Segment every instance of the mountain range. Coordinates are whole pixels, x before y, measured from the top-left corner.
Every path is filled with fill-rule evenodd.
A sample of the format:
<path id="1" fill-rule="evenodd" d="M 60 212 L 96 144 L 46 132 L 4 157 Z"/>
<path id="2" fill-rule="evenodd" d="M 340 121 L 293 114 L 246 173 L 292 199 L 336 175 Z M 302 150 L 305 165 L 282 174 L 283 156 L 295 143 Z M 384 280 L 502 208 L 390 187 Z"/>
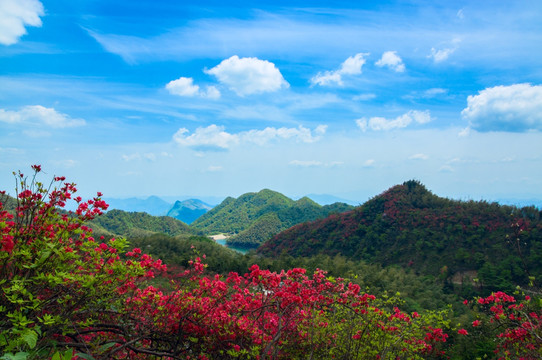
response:
<path id="1" fill-rule="evenodd" d="M 433 194 L 417 181 L 408 181 L 390 189 L 348 212 L 330 215 L 326 218 L 296 225 L 270 239 L 257 249 L 258 253 L 265 256 L 277 257 L 284 253 L 292 256 L 337 255 L 387 266 L 394 265 L 412 269 L 419 273 L 441 277 L 449 281 L 470 283 L 475 279 L 484 286 L 509 290 L 512 284 L 528 284 L 527 273 L 538 279 L 542 274 L 542 212 L 534 206 L 521 208 L 484 202 L 450 200 Z"/>
<path id="2" fill-rule="evenodd" d="M 353 206 L 343 203 L 338 203 L 322 206 L 307 197 L 295 201 L 280 193 L 268 189 L 264 189 L 258 192 L 252 192 L 244 194 L 237 198 L 228 197 L 220 204 L 194 221 L 191 226 L 209 235 L 224 233 L 232 235 L 227 241 L 229 245 L 254 247 L 261 244 L 272 236 L 296 224 L 325 217 L 332 213 L 339 213 L 353 209 Z"/>

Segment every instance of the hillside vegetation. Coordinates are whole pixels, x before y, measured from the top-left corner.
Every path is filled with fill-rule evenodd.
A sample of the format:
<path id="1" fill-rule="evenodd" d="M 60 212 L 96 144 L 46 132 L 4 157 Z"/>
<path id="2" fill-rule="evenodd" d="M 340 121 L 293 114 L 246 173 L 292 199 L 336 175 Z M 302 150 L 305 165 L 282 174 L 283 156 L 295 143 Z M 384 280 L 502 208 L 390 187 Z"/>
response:
<path id="1" fill-rule="evenodd" d="M 466 202 L 441 198 L 433 194 L 417 181 L 409 181 L 393 187 L 351 211 L 308 223 L 299 224 L 279 234 L 264 244 L 257 250 L 259 254 L 275 257 L 285 253 L 295 256 L 313 256 L 317 254 L 338 255 L 383 265 L 398 265 L 415 270 L 420 273 L 432 275 L 468 287 L 477 279 L 477 286 L 490 290 L 502 289 L 511 290 L 515 284 L 527 284 L 529 274 L 539 279 L 542 274 L 542 226 L 540 211 L 533 207 L 518 208 L 491 203 L 470 201 Z"/>
<path id="2" fill-rule="evenodd" d="M 128 238 L 148 236 L 154 234 L 167 234 L 172 236 L 181 235 L 195 235 L 196 231 L 181 221 L 167 216 L 153 216 L 143 212 L 127 212 L 120 210 L 111 210 L 101 216 L 96 218 L 89 223 L 95 234 L 99 236 L 123 236 Z"/>
<path id="3" fill-rule="evenodd" d="M 230 245 L 254 247 L 259 245 L 279 232 L 299 223 L 324 218 L 330 214 L 352 210 L 352 206 L 345 204 L 338 203 L 330 205 L 322 206 L 305 197 L 295 201 L 275 191 L 265 189 L 255 193 L 247 193 L 236 199 L 231 197 L 226 198 L 223 202 L 202 216 L 192 223 L 193 227 L 209 235 L 220 233 L 235 234 L 227 240 Z"/>

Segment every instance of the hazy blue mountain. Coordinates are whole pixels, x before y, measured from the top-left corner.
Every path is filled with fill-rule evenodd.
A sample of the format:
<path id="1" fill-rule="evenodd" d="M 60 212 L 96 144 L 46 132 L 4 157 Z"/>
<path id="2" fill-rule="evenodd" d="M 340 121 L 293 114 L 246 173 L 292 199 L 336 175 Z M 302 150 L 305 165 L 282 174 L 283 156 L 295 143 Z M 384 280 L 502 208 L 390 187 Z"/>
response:
<path id="1" fill-rule="evenodd" d="M 182 201 L 176 201 L 172 208 L 167 212 L 167 216 L 173 217 L 186 223 L 187 224 L 191 224 L 195 220 L 213 208 L 214 207 L 200 200 L 196 199 L 190 199 Z"/>
<path id="2" fill-rule="evenodd" d="M 310 194 L 305 196 L 309 198 L 321 205 L 329 205 L 335 203 L 344 203 L 355 206 L 361 205 L 360 203 L 355 201 L 327 194 Z"/>
<path id="3" fill-rule="evenodd" d="M 156 196 L 150 196 L 145 199 L 133 197 L 133 198 L 120 199 L 116 198 L 103 198 L 109 205 L 109 210 L 116 209 L 131 212 L 145 212 L 151 215 L 158 216 L 162 216 L 167 214 L 168 210 L 172 208 L 172 204 Z"/>

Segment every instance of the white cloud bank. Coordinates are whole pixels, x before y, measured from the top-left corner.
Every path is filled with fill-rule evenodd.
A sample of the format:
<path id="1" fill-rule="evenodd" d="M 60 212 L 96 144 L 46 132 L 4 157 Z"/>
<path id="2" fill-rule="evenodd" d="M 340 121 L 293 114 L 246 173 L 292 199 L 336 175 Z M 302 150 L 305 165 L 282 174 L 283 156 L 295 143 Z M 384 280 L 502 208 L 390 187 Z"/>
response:
<path id="1" fill-rule="evenodd" d="M 362 67 L 366 62 L 366 58 L 370 53 L 359 53 L 355 55 L 348 58 L 342 63 L 340 68 L 334 71 L 330 71 L 320 72 L 316 75 L 310 80 L 312 85 L 316 85 L 325 86 L 334 84 L 342 86 L 343 84 L 342 79 L 343 75 L 358 75 L 362 73 Z"/>
<path id="2" fill-rule="evenodd" d="M 410 110 L 410 111 L 394 119 L 388 119 L 381 117 L 373 117 L 369 119 L 363 118 L 355 120 L 358 126 L 364 132 L 370 129 L 374 131 L 379 131 L 381 130 L 386 131 L 399 128 L 404 128 L 414 122 L 420 124 L 424 124 L 430 122 L 431 118 L 429 110 L 424 111 Z"/>
<path id="3" fill-rule="evenodd" d="M 213 124 L 203 128 L 197 128 L 194 133 L 188 135 L 189 130 L 185 128 L 180 128 L 173 136 L 174 141 L 180 145 L 203 150 L 226 150 L 233 146 L 243 143 L 254 143 L 258 145 L 263 145 L 274 140 L 283 140 L 292 139 L 298 142 L 311 143 L 319 140 L 326 131 L 328 126 L 320 125 L 313 130 L 300 126 L 297 128 L 280 128 L 268 127 L 262 130 L 252 130 L 241 132 L 234 134 L 226 132 L 224 127 Z"/>
<path id="4" fill-rule="evenodd" d="M 41 27 L 42 23 L 40 17 L 44 15 L 44 9 L 42 3 L 37 0 L 0 0 L 0 44 L 7 45 L 11 45 L 17 43 L 21 37 L 27 33 L 25 26 L 30 26 Z"/>
<path id="5" fill-rule="evenodd" d="M 250 95 L 253 94 L 278 91 L 282 88 L 288 88 L 289 84 L 284 78 L 276 66 L 272 63 L 266 60 L 261 60 L 257 58 L 240 58 L 236 55 L 224 60 L 218 65 L 210 69 L 203 70 L 206 73 L 215 76 L 219 82 L 227 86 L 240 96 Z"/>
<path id="6" fill-rule="evenodd" d="M 214 86 L 208 86 L 205 91 L 200 90 L 199 86 L 194 84 L 192 78 L 180 77 L 179 79 L 173 80 L 168 83 L 165 87 L 169 92 L 171 94 L 186 97 L 192 97 L 197 96 L 214 99 L 220 98 L 221 95 L 219 90 Z"/>
<path id="7" fill-rule="evenodd" d="M 498 86 L 484 89 L 476 95 L 468 96 L 467 101 L 468 105 L 461 113 L 463 117 L 469 121 L 469 126 L 473 129 L 479 131 L 499 131 L 522 132 L 532 130 L 542 130 L 542 86 L 525 83 L 506 86 Z"/>
<path id="8" fill-rule="evenodd" d="M 376 62 L 375 65 L 381 67 L 387 67 L 397 72 L 404 72 L 405 70 L 405 66 L 401 58 L 397 55 L 396 51 L 388 51 L 383 53 L 381 59 Z"/>
<path id="9" fill-rule="evenodd" d="M 24 106 L 20 111 L 12 111 L 0 109 L 0 122 L 15 124 L 20 123 L 43 124 L 53 128 L 62 128 L 80 126 L 85 125 L 85 121 L 81 119 L 73 119 L 67 115 L 58 112 L 52 108 L 47 108 L 40 105 Z"/>

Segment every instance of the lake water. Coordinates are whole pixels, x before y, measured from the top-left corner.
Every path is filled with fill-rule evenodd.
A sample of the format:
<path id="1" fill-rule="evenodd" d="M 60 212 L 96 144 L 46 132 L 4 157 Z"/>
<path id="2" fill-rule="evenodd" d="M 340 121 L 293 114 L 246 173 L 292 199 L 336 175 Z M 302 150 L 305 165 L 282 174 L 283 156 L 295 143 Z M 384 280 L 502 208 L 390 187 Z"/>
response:
<path id="1" fill-rule="evenodd" d="M 226 239 L 215 239 L 216 243 L 217 243 L 240 253 L 244 254 L 249 251 L 248 250 L 244 248 L 239 248 L 232 246 L 228 246 L 226 243 Z"/>

